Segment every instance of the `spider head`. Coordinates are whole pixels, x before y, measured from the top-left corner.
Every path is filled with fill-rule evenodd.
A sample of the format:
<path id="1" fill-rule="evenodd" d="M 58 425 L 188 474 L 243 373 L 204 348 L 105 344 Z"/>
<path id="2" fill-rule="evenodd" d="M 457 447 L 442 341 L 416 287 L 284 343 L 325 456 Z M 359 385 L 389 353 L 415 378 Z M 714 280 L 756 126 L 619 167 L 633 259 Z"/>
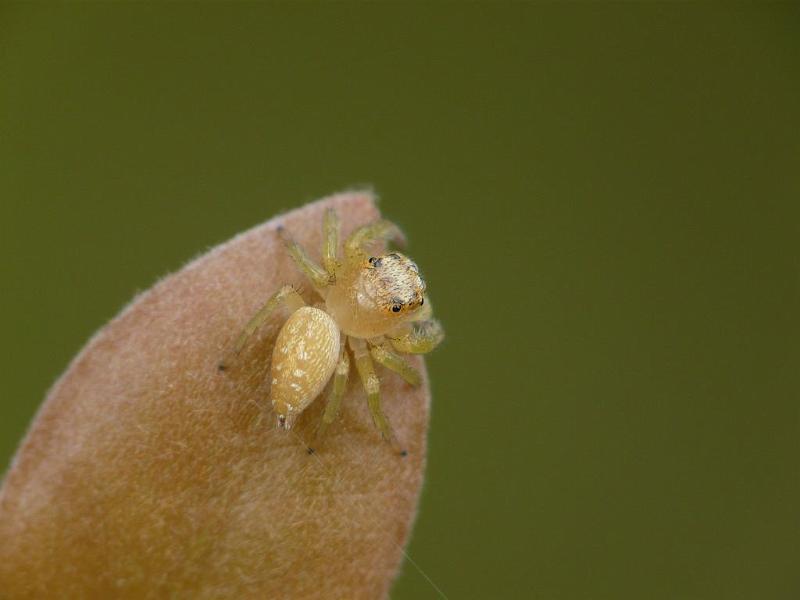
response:
<path id="1" fill-rule="evenodd" d="M 408 257 L 397 252 L 392 252 L 387 254 L 369 258 L 362 273 L 362 288 L 367 305 L 371 305 L 373 309 L 395 321 L 400 320 L 412 314 L 424 304 L 425 283 L 420 275 L 417 265 Z"/>
<path id="2" fill-rule="evenodd" d="M 337 284 L 329 291 L 326 301 L 328 310 L 345 334 L 363 338 L 368 338 L 382 335 L 417 316 L 425 303 L 425 284 L 415 263 L 398 251 L 366 258 L 354 265 L 347 275 L 337 279 Z"/>

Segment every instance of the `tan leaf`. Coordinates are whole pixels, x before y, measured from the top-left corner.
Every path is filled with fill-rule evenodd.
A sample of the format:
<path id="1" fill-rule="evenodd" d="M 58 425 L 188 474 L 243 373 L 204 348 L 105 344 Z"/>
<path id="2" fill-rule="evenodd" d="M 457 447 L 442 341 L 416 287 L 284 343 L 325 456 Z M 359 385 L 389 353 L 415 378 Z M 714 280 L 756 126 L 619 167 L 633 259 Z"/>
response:
<path id="1" fill-rule="evenodd" d="M 334 205 L 343 221 L 343 234 L 379 216 L 370 193 L 354 192 L 329 197 L 269 221 L 208 252 L 135 299 L 121 314 L 96 334 L 53 387 L 16 456 L 0 493 L 0 598 L 378 598 L 385 597 L 400 564 L 418 500 L 424 466 L 429 396 L 423 361 L 413 358 L 425 379 L 418 389 L 380 368 L 385 411 L 409 454 L 405 459 L 393 453 L 372 424 L 358 379 L 352 375 L 341 413 L 315 455 L 306 454 L 305 443 L 319 419 L 325 399 L 315 401 L 290 432 L 276 430 L 268 401 L 268 367 L 273 343 L 285 311 L 261 329 L 228 372 L 218 372 L 216 365 L 242 326 L 265 299 L 286 282 L 302 285 L 307 301 L 314 297 L 275 235 L 280 223 L 318 258 L 323 210 Z"/>

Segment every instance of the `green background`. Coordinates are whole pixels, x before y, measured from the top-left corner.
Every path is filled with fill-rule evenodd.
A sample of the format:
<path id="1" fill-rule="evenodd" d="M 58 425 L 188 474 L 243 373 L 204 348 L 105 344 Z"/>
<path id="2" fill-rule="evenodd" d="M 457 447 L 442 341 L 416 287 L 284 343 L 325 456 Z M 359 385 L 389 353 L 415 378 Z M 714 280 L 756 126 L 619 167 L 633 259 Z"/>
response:
<path id="1" fill-rule="evenodd" d="M 798 312 L 800 285 L 800 10 L 797 6 L 406 4 L 311 5 L 86 5 L 48 8 L 4 4 L 0 9 L 0 328 L 5 339 L 0 402 L 0 459 L 4 468 L 46 390 L 92 333 L 141 290 L 197 253 L 281 211 L 355 184 L 372 183 L 381 195 L 383 212 L 405 228 L 449 338 L 429 359 L 435 397 L 428 474 L 410 555 L 449 598 L 544 598 L 785 599 L 800 597 L 800 356 Z M 436 591 L 407 563 L 392 598 L 436 598 Z"/>

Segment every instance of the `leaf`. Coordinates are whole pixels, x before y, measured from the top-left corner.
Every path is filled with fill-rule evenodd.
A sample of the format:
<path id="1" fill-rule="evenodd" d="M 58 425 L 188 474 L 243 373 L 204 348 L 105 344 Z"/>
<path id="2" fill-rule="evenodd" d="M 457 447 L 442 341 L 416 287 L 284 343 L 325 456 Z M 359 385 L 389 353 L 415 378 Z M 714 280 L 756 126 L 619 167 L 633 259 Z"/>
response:
<path id="1" fill-rule="evenodd" d="M 15 458 L 0 493 L 0 597 L 178 598 L 384 598 L 398 570 L 416 508 L 424 470 L 429 394 L 422 359 L 414 358 L 425 379 L 418 389 L 380 368 L 385 411 L 409 454 L 405 459 L 394 454 L 373 426 L 359 381 L 352 375 L 341 412 L 316 454 L 307 455 L 305 445 L 319 420 L 325 399 L 317 399 L 289 432 L 276 430 L 268 399 L 268 371 L 273 341 L 286 313 L 278 314 L 255 336 L 229 372 L 218 372 L 217 363 L 252 313 L 284 282 L 302 286 L 307 302 L 315 299 L 280 243 L 275 229 L 281 224 L 318 258 L 324 209 L 333 205 L 342 219 L 343 234 L 380 216 L 369 193 L 353 192 L 329 197 L 274 219 L 216 247 L 141 295 L 92 338 L 51 390 Z"/>

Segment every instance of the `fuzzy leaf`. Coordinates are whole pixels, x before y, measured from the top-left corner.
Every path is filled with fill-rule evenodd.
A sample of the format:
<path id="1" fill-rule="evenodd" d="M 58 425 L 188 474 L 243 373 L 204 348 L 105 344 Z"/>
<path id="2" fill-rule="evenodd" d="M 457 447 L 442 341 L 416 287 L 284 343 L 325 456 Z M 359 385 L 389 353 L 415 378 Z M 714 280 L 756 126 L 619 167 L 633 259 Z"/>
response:
<path id="1" fill-rule="evenodd" d="M 216 365 L 252 313 L 284 282 L 300 285 L 308 302 L 315 298 L 278 240 L 276 229 L 280 223 L 318 259 L 323 213 L 328 206 L 336 207 L 346 233 L 380 216 L 369 193 L 353 192 L 329 197 L 267 222 L 206 253 L 135 299 L 122 313 L 94 336 L 50 392 L 14 460 L 0 492 L 0 598 L 84 597 L 89 598 L 384 598 L 399 567 L 416 508 L 422 480 L 429 405 L 427 380 L 421 358 L 412 359 L 423 372 L 423 386 L 413 389 L 399 377 L 380 368 L 385 411 L 409 454 L 405 459 L 394 454 L 372 424 L 358 379 L 352 374 L 340 416 L 315 455 L 307 455 L 305 445 L 321 415 L 324 398 L 315 401 L 290 432 L 276 430 L 268 399 L 269 356 L 285 311 L 262 328 L 228 372 L 220 373 Z"/>

